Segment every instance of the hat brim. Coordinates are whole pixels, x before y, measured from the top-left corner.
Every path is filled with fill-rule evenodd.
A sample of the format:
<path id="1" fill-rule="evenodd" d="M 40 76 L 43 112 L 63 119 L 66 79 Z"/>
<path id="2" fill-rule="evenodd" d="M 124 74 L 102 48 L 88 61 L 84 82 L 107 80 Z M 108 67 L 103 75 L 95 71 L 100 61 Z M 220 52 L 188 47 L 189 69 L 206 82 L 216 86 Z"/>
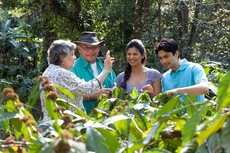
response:
<path id="1" fill-rule="evenodd" d="M 75 44 L 81 44 L 94 45 L 100 45 L 98 44 L 102 45 L 106 42 L 104 41 L 92 43 L 79 41 L 74 41 Z"/>

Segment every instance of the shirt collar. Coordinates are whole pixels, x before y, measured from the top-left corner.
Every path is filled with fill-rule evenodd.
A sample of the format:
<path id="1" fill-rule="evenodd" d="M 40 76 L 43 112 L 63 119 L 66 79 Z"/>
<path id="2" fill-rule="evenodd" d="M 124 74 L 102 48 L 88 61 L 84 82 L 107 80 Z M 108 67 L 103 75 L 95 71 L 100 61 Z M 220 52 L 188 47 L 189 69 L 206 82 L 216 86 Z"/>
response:
<path id="1" fill-rule="evenodd" d="M 85 68 L 89 66 L 92 66 L 90 65 L 92 64 L 87 61 L 86 61 L 80 54 L 79 59 L 83 67 Z M 98 63 L 98 60 L 101 60 L 97 58 L 96 59 L 96 63 Z"/>
<path id="2" fill-rule="evenodd" d="M 182 58 L 181 63 L 179 67 L 176 71 L 175 73 L 178 71 L 183 71 L 187 66 L 188 64 L 189 66 L 189 62 L 185 59 L 183 59 Z M 171 70 L 173 69 L 168 70 L 170 71 L 170 73 L 174 72 Z"/>

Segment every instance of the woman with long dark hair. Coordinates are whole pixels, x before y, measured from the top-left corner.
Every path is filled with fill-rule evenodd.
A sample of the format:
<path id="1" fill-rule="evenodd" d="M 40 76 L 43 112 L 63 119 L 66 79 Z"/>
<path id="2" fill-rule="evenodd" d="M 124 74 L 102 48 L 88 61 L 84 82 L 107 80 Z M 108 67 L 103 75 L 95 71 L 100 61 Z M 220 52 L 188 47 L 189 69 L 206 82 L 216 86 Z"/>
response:
<path id="1" fill-rule="evenodd" d="M 126 58 L 128 63 L 127 64 L 125 68 L 125 71 L 120 73 L 117 77 L 115 81 L 117 83 L 117 87 L 121 87 L 127 91 L 132 91 L 135 87 L 139 93 L 144 91 L 147 90 L 150 97 L 152 98 L 154 97 L 161 92 L 161 81 L 162 75 L 158 70 L 150 68 L 145 67 L 146 59 L 146 51 L 144 46 L 140 39 L 133 39 L 127 44 L 126 49 Z"/>

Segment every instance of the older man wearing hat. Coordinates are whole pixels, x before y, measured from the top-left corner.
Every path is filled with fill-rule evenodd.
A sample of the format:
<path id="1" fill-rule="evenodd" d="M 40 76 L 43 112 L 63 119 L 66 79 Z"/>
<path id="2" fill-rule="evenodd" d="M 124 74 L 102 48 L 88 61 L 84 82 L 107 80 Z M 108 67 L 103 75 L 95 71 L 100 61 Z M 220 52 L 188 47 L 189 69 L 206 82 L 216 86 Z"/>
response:
<path id="1" fill-rule="evenodd" d="M 95 33 L 96 32 L 92 32 L 86 31 L 81 33 L 80 37 L 80 41 L 76 41 L 74 42 L 75 44 L 76 42 L 78 51 L 80 54 L 79 58 L 75 61 L 74 65 L 75 66 L 69 70 L 75 73 L 78 77 L 87 81 L 91 80 L 96 77 L 103 71 L 104 67 L 104 66 L 103 62 L 99 59 L 98 55 L 100 50 L 100 48 L 104 43 L 104 41 L 99 41 Z M 104 94 L 108 96 L 111 94 L 111 88 L 115 86 L 115 81 L 116 75 L 115 73 L 112 69 L 107 76 L 103 84 L 103 88 L 99 91 L 97 93 L 86 96 L 83 97 L 84 101 L 83 100 L 83 104 L 88 114 L 89 114 L 94 107 L 95 103 L 97 100 L 98 96 Z"/>

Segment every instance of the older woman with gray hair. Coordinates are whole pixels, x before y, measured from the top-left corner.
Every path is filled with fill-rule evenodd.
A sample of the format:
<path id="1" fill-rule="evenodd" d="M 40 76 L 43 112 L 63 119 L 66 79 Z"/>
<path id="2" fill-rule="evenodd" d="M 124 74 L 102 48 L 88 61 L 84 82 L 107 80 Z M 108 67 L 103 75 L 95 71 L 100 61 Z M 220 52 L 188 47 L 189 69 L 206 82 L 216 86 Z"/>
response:
<path id="1" fill-rule="evenodd" d="M 76 44 L 73 43 L 69 41 L 63 40 L 55 40 L 51 45 L 48 50 L 48 61 L 49 65 L 45 71 L 44 70 L 43 76 L 47 76 L 53 85 L 54 84 L 59 85 L 67 89 L 72 92 L 75 97 L 75 99 L 71 99 L 67 96 L 64 94 L 60 92 L 57 93 L 68 102 L 73 104 L 79 108 L 84 110 L 83 104 L 82 101 L 83 101 L 82 97 L 85 96 L 89 95 L 96 92 L 101 89 L 101 85 L 110 71 L 112 67 L 112 63 L 114 62 L 114 59 L 110 57 L 110 51 L 107 51 L 104 70 L 100 74 L 98 77 L 91 80 L 87 82 L 82 79 L 79 78 L 72 72 L 68 70 L 73 67 L 76 57 L 74 53 L 74 51 L 76 48 Z M 48 113 L 45 106 L 44 91 L 42 95 L 41 93 L 41 98 L 42 110 L 44 114 L 43 120 L 44 119 L 50 118 L 48 117 Z"/>

